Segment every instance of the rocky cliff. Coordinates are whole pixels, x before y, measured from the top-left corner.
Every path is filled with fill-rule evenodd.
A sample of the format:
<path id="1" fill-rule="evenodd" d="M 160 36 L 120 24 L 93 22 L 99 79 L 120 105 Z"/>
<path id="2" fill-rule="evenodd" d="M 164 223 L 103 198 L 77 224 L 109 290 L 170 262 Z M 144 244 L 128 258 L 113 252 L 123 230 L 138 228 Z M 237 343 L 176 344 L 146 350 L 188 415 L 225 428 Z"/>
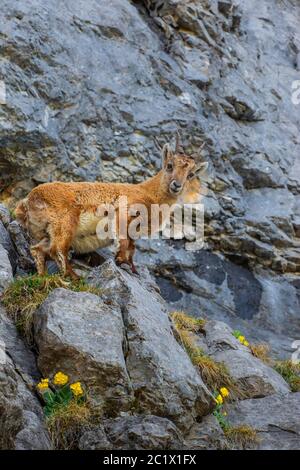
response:
<path id="1" fill-rule="evenodd" d="M 118 297 L 118 305 L 110 306 L 86 293 L 79 303 L 75 294 L 59 290 L 50 295 L 35 317 L 36 343 L 39 350 L 38 367 L 42 373 L 51 373 L 56 359 L 49 356 L 53 344 L 61 354 L 61 366 L 68 367 L 63 357 L 81 357 L 77 366 L 90 371 L 87 382 L 95 386 L 101 396 L 116 396 L 121 416 L 108 416 L 104 428 L 82 439 L 80 446 L 146 446 L 193 442 L 195 447 L 206 445 L 205 429 L 211 430 L 218 441 L 220 435 L 209 415 L 210 407 L 205 386 L 174 339 L 164 310 L 183 310 L 190 314 L 226 324 L 245 333 L 250 342 L 268 342 L 277 358 L 289 358 L 293 350 L 292 342 L 300 338 L 300 267 L 299 104 L 293 98 L 293 85 L 300 77 L 300 6 L 298 0 L 135 0 L 89 0 L 10 1 L 2 0 L 0 16 L 0 199 L 10 208 L 36 184 L 53 180 L 98 180 L 138 182 L 155 173 L 160 168 L 160 156 L 153 138 L 163 143 L 172 139 L 176 129 L 180 129 L 186 152 L 196 151 L 203 139 L 206 143 L 205 152 L 210 165 L 205 184 L 205 250 L 187 253 L 181 241 L 140 241 L 137 264 L 148 268 L 160 288 L 161 299 L 147 283 L 143 294 L 135 280 L 114 270 L 115 282 L 133 300 L 130 309 L 122 304 L 123 294 Z M 36 397 L 28 392 L 32 378 L 39 375 L 32 354 L 26 349 L 31 370 L 27 373 L 15 352 L 24 348 L 3 310 L 1 326 L 5 343 L 11 344 L 2 377 L 7 387 L 0 408 L 6 410 L 1 422 L 8 426 L 13 416 L 18 416 L 10 447 L 50 447 Z M 274 446 L 277 435 L 288 447 L 299 447 L 296 396 L 287 392 L 282 412 L 264 412 L 270 393 L 276 402 L 288 387 L 261 365 L 258 379 L 251 379 L 247 386 L 258 393 L 235 405 L 231 415 L 236 423 L 245 415 L 265 438 L 261 446 Z M 0 291 L 10 283 L 14 274 L 30 272 L 32 265 L 25 236 L 5 208 L 0 208 Z M 256 374 L 252 355 L 221 340 L 217 348 L 207 345 L 209 354 L 235 366 L 232 372 Z M 84 331 L 82 339 L 70 328 L 72 304 L 79 305 L 75 315 Z M 127 409 L 137 389 L 141 395 L 140 413 L 127 416 Z M 138 301 L 149 294 L 157 309 L 141 312 Z M 40 428 L 40 443 L 23 437 L 33 426 Z M 107 334 L 98 336 L 99 345 L 89 342 L 95 326 Z M 178 371 L 164 350 L 169 348 L 182 366 Z M 146 441 L 128 444 L 129 436 L 141 435 L 141 428 Z M 114 380 L 100 380 L 100 370 L 110 370 Z M 111 338 L 112 354 L 106 358 L 104 347 Z M 164 399 L 170 386 L 172 391 L 172 405 Z M 99 274 L 102 279 L 112 267 L 109 263 Z M 108 322 L 99 324 L 98 311 Z M 194 442 L 188 429 L 195 429 Z M 199 432 L 199 416 L 204 424 Z M 159 332 L 152 324 L 158 320 Z M 75 378 L 80 372 L 70 369 Z M 85 324 L 86 309 L 90 319 Z M 153 383 L 161 385 L 154 391 Z"/>

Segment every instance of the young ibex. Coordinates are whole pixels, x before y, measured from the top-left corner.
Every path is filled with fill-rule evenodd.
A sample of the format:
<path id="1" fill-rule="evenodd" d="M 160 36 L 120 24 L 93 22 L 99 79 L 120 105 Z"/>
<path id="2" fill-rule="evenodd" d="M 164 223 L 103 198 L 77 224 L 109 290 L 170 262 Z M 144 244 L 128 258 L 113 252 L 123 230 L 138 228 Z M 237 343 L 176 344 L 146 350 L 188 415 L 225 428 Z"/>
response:
<path id="1" fill-rule="evenodd" d="M 94 251 L 100 247 L 107 246 L 108 242 L 99 239 L 96 233 L 96 229 L 100 219 L 98 209 L 102 204 L 112 204 L 116 206 L 120 196 L 127 196 L 128 206 L 139 203 L 144 204 L 150 213 L 152 204 L 165 204 L 172 206 L 180 198 L 183 202 L 185 197 L 191 198 L 191 193 L 200 193 L 200 184 L 197 176 L 207 168 L 207 163 L 197 163 L 195 158 L 186 155 L 182 150 L 177 136 L 175 152 L 168 143 L 162 147 L 162 170 L 153 177 L 139 184 L 84 182 L 73 182 L 69 183 L 55 182 L 42 184 L 33 189 L 26 198 L 19 203 L 16 209 L 17 220 L 26 228 L 30 236 L 36 243 L 31 248 L 31 252 L 36 264 L 38 274 L 42 276 L 45 272 L 45 262 L 48 256 L 56 261 L 63 275 L 68 275 L 73 278 L 77 277 L 68 260 L 68 253 L 71 247 L 76 253 L 86 253 Z M 119 247 L 116 257 L 116 264 L 128 264 L 133 272 L 137 272 L 133 263 L 133 257 L 135 249 L 135 240 L 128 238 L 119 240 Z M 128 225 L 130 221 L 129 218 L 124 222 Z"/>

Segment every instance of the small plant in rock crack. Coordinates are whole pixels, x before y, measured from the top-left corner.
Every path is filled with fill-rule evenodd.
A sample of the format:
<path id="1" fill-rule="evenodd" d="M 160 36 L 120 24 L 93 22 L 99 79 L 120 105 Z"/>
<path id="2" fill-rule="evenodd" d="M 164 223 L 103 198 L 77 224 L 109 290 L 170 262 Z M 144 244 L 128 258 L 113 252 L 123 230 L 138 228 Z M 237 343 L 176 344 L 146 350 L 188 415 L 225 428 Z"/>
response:
<path id="1" fill-rule="evenodd" d="M 45 416 L 49 417 L 55 413 L 59 407 L 67 407 L 71 402 L 75 402 L 79 405 L 84 405 L 86 402 L 86 396 L 84 391 L 80 382 L 77 382 L 69 384 L 69 377 L 61 372 L 57 372 L 51 382 L 48 378 L 42 379 L 37 386 L 38 392 L 45 404 L 44 409 Z"/>
<path id="2" fill-rule="evenodd" d="M 246 339 L 244 335 L 238 330 L 234 330 L 232 334 L 240 341 L 240 343 L 247 347 L 249 347 L 249 343 Z"/>
<path id="3" fill-rule="evenodd" d="M 216 406 L 213 413 L 220 425 L 223 430 L 229 429 L 229 425 L 226 418 L 227 414 L 227 413 L 224 409 L 224 403 L 226 399 L 230 394 L 227 388 L 225 387 L 221 387 L 220 391 L 214 393 L 215 403 L 216 401 Z"/>
<path id="4" fill-rule="evenodd" d="M 37 389 L 38 393 L 45 405 L 44 410 L 47 425 L 53 444 L 56 449 L 77 449 L 79 438 L 83 430 L 89 429 L 92 422 L 92 415 L 86 392 L 80 382 L 70 383 L 68 376 L 62 372 L 57 372 L 52 379 L 44 378 L 37 384 Z"/>
<path id="5" fill-rule="evenodd" d="M 213 413 L 223 431 L 227 441 L 228 447 L 230 449 L 236 448 L 240 449 L 253 448 L 259 443 L 259 439 L 255 430 L 251 426 L 244 424 L 237 426 L 233 426 L 228 422 L 227 417 L 227 413 L 224 409 L 224 405 L 227 398 L 229 397 L 230 393 L 226 387 L 222 387 L 219 391 L 214 393 L 216 405 L 215 409 Z"/>

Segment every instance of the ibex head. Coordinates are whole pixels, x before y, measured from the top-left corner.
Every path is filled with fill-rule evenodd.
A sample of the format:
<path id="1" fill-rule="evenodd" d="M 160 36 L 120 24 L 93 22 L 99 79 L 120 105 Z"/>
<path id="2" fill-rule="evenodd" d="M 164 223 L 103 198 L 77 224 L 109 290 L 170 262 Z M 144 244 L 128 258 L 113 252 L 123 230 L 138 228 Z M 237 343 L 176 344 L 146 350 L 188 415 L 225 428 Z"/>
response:
<path id="1" fill-rule="evenodd" d="M 197 161 L 197 157 L 200 156 L 202 150 L 205 144 L 202 144 L 199 150 L 199 154 L 190 156 L 185 154 L 181 144 L 179 135 L 177 132 L 175 149 L 174 152 L 169 144 L 165 144 L 162 149 L 162 157 L 164 180 L 169 192 L 173 195 L 179 195 L 183 190 L 187 182 L 191 181 L 205 172 L 208 166 L 208 162 L 201 162 Z"/>

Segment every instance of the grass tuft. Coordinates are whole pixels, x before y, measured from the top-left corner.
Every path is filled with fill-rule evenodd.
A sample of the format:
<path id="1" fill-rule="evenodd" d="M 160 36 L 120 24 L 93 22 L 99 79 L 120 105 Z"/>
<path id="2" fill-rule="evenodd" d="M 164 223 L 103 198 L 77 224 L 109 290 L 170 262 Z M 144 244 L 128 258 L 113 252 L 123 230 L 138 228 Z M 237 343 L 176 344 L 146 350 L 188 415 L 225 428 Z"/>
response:
<path id="1" fill-rule="evenodd" d="M 202 319 L 195 318 L 186 314 L 180 311 L 176 311 L 171 314 L 171 317 L 175 325 L 175 328 L 180 328 L 178 329 L 185 330 L 195 332 L 202 332 L 206 323 L 206 320 Z"/>
<path id="2" fill-rule="evenodd" d="M 29 345 L 33 345 L 33 333 L 32 329 L 33 323 L 33 315 L 35 311 L 44 301 L 47 298 L 51 291 L 57 288 L 66 288 L 76 292 L 90 292 L 98 295 L 102 292 L 100 290 L 87 284 L 81 279 L 75 281 L 67 280 L 58 274 L 52 275 L 38 276 L 37 273 L 29 276 L 17 278 L 3 293 L 2 300 L 8 314 L 12 319 L 20 332 L 25 338 Z"/>
<path id="3" fill-rule="evenodd" d="M 71 401 L 68 405 L 64 406 L 63 405 L 56 408 L 46 420 L 47 425 L 51 440 L 55 449 L 58 450 L 74 450 L 78 449 L 78 443 L 82 432 L 91 428 L 92 424 L 91 410 L 87 402 L 80 404 L 75 401 Z"/>
<path id="4" fill-rule="evenodd" d="M 203 380 L 210 389 L 214 390 L 218 390 L 222 387 L 226 387 L 230 390 L 232 397 L 236 397 L 240 396 L 240 391 L 234 380 L 231 376 L 224 363 L 216 362 L 211 357 L 204 353 L 202 349 L 197 344 L 197 337 L 195 333 L 203 330 L 205 321 L 196 319 L 181 312 L 174 312 L 171 315 L 178 337 L 189 356 L 193 364 L 199 371 Z"/>
<path id="5" fill-rule="evenodd" d="M 224 430 L 224 433 L 229 445 L 235 448 L 242 449 L 253 448 L 259 443 L 259 439 L 255 430 L 251 427 L 247 425 L 241 425 L 239 426 L 230 426 Z"/>
<path id="6" fill-rule="evenodd" d="M 270 355 L 270 346 L 264 343 L 259 343 L 257 344 L 250 345 L 250 348 L 252 355 L 259 359 L 263 362 L 269 366 L 272 362 Z"/>
<path id="7" fill-rule="evenodd" d="M 290 360 L 284 360 L 280 361 L 275 361 L 273 368 L 279 373 L 290 386 L 292 391 L 296 392 L 300 391 L 300 363 L 294 363 Z"/>

